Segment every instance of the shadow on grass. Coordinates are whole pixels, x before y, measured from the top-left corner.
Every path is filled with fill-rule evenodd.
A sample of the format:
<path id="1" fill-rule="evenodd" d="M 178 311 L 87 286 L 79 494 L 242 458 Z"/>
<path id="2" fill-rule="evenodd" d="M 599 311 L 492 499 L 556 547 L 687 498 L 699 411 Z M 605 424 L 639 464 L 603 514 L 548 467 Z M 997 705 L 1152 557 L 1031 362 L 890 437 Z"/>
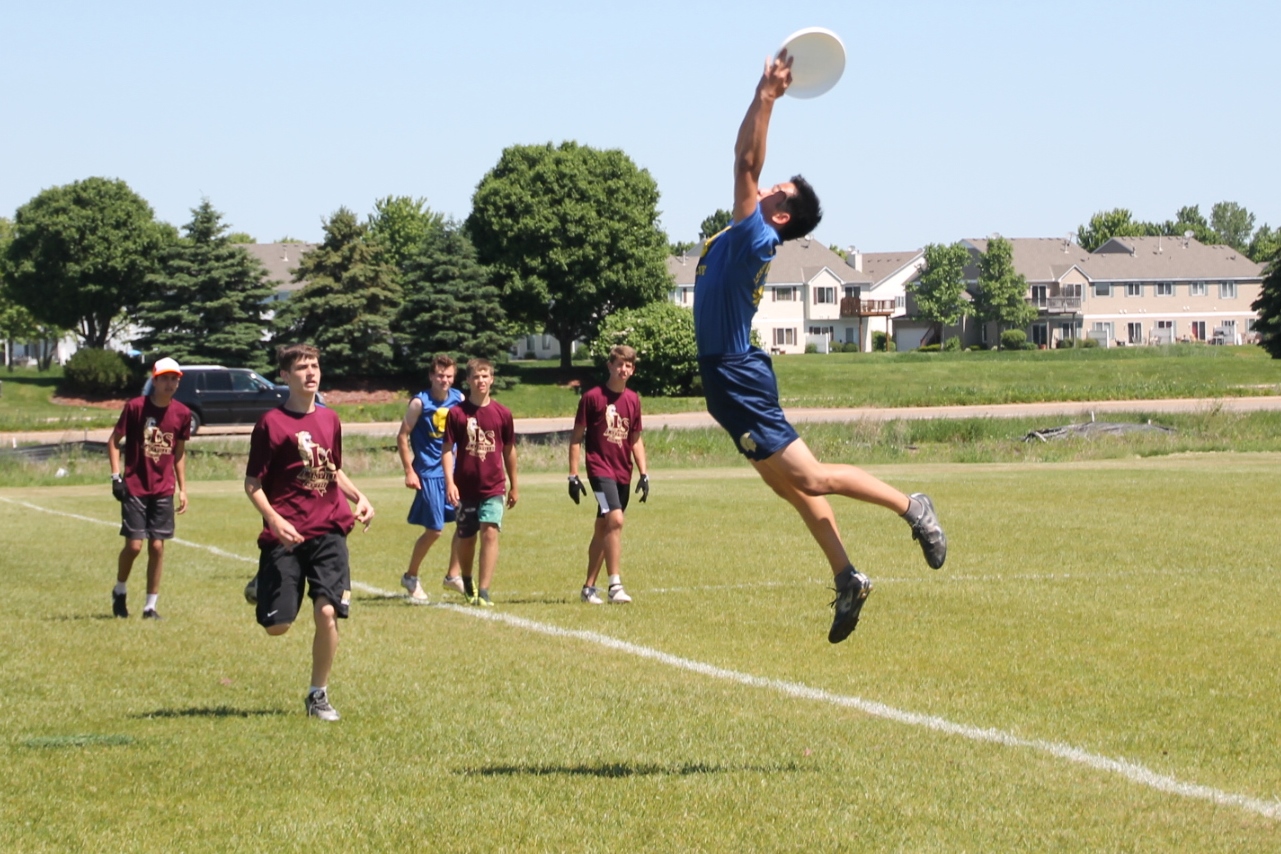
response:
<path id="1" fill-rule="evenodd" d="M 99 613 L 97 614 L 62 614 L 50 616 L 45 618 L 46 621 L 60 622 L 73 621 L 108 620 L 118 619 L 111 614 L 107 613 Z"/>
<path id="2" fill-rule="evenodd" d="M 620 778 L 638 776 L 688 776 L 692 775 L 747 772 L 756 773 L 783 773 L 807 770 L 793 763 L 764 766 L 745 765 L 739 766 L 725 766 L 717 764 L 691 763 L 672 765 L 617 763 L 604 763 L 593 765 L 498 765 L 459 769 L 455 773 L 462 776 L 496 777 L 511 776 L 578 776 L 608 778 Z"/>
<path id="3" fill-rule="evenodd" d="M 160 709 L 130 716 L 136 719 L 171 718 L 205 717 L 212 718 L 244 718 L 268 716 L 280 716 L 288 713 L 279 709 L 240 709 L 228 706 L 214 706 L 212 707 L 193 707 L 182 709 Z"/>

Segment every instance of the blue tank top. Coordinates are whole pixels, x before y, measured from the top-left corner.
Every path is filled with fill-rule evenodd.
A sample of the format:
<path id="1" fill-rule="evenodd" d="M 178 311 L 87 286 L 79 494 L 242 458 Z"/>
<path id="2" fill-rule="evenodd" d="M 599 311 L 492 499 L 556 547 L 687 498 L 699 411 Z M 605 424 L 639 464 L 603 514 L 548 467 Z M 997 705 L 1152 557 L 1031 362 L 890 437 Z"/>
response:
<path id="1" fill-rule="evenodd" d="M 420 477 L 444 477 L 441 463 L 447 411 L 465 398 L 459 390 L 451 388 L 443 402 L 433 400 L 428 389 L 415 396 L 422 402 L 423 412 L 410 434 L 411 446 L 414 452 L 414 470 Z"/>
<path id="2" fill-rule="evenodd" d="M 782 242 L 774 228 L 765 222 L 758 205 L 750 216 L 728 227 L 705 241 L 696 273 L 693 306 L 698 356 L 733 355 L 749 352 L 751 321 L 759 306 L 767 273 L 777 245 Z"/>

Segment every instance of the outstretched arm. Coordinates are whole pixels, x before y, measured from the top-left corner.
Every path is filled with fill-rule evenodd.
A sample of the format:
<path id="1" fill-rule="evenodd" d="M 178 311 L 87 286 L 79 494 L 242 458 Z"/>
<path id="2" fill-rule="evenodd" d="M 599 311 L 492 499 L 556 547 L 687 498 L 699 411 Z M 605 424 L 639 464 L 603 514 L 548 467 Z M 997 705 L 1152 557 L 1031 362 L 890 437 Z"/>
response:
<path id="1" fill-rule="evenodd" d="M 777 56 L 766 62 L 764 72 L 756 88 L 755 94 L 740 127 L 735 147 L 735 196 L 733 218 L 737 222 L 751 215 L 757 205 L 759 180 L 765 158 L 768 129 L 774 103 L 786 90 L 791 82 L 792 58 L 782 49 Z"/>

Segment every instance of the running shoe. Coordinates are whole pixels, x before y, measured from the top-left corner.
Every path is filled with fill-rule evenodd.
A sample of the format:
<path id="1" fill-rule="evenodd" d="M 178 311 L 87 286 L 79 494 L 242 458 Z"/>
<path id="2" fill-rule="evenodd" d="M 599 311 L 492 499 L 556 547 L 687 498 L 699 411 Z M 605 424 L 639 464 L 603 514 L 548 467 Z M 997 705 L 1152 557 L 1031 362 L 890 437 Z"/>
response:
<path id="1" fill-rule="evenodd" d="M 161 620 L 162 618 L 155 609 L 144 609 L 141 617 L 145 620 Z"/>
<path id="2" fill-rule="evenodd" d="M 112 597 L 112 612 L 114 617 L 119 618 L 128 618 L 128 611 L 126 603 L 126 593 L 117 594 L 113 592 Z"/>
<path id="3" fill-rule="evenodd" d="M 603 600 L 599 597 L 597 588 L 593 586 L 584 586 L 581 591 L 581 601 L 587 604 L 598 605 L 603 604 Z"/>
<path id="4" fill-rule="evenodd" d="M 829 634 L 829 642 L 834 644 L 845 640 L 855 629 L 858 624 L 861 610 L 872 589 L 872 584 L 866 576 L 851 567 L 838 576 L 838 588 L 836 597 L 831 604 L 834 611 L 833 621 Z M 846 581 L 842 589 L 842 580 Z"/>
<path id="5" fill-rule="evenodd" d="M 424 604 L 430 602 L 429 597 L 423 590 L 418 577 L 406 574 L 402 575 L 401 584 L 408 592 L 409 598 L 413 601 Z"/>
<path id="6" fill-rule="evenodd" d="M 309 717 L 316 717 L 322 720 L 331 722 L 340 720 L 340 715 L 328 701 L 327 690 L 322 689 L 308 694 L 305 701 L 305 706 Z"/>
<path id="7" fill-rule="evenodd" d="M 942 529 L 930 498 L 922 493 L 914 493 L 909 497 L 919 501 L 923 507 L 923 514 L 911 527 L 913 538 L 919 542 L 928 565 L 935 570 L 943 566 L 947 553 L 947 537 Z"/>
<path id="8" fill-rule="evenodd" d="M 463 581 L 461 576 L 452 576 L 446 575 L 443 580 L 442 585 L 443 589 L 454 591 L 465 598 L 467 597 Z"/>
<path id="9" fill-rule="evenodd" d="M 633 600 L 625 591 L 621 584 L 616 585 L 610 585 L 608 593 L 608 602 L 611 604 L 625 604 L 629 603 Z"/>

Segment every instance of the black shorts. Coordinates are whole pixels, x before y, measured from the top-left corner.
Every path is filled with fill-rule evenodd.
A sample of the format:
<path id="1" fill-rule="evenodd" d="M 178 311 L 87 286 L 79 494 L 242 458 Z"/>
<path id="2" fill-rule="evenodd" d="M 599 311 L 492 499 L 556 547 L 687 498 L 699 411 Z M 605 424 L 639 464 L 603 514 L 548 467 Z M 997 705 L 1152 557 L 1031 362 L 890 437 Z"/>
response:
<path id="1" fill-rule="evenodd" d="M 256 617 L 259 624 L 265 627 L 292 623 L 298 617 L 305 581 L 308 585 L 310 598 L 314 601 L 322 595 L 334 605 L 337 618 L 348 618 L 350 597 L 350 573 L 346 535 L 332 532 L 309 539 L 291 549 L 279 544 L 260 545 Z"/>
<path id="2" fill-rule="evenodd" d="M 120 535 L 132 540 L 166 540 L 174 537 L 175 527 L 175 512 L 173 496 L 140 496 L 128 495 L 121 503 L 122 521 Z"/>
<path id="3" fill-rule="evenodd" d="M 598 505 L 598 518 L 612 511 L 625 511 L 628 505 L 630 492 L 630 484 L 620 484 L 615 480 L 588 476 L 589 483 Z"/>

